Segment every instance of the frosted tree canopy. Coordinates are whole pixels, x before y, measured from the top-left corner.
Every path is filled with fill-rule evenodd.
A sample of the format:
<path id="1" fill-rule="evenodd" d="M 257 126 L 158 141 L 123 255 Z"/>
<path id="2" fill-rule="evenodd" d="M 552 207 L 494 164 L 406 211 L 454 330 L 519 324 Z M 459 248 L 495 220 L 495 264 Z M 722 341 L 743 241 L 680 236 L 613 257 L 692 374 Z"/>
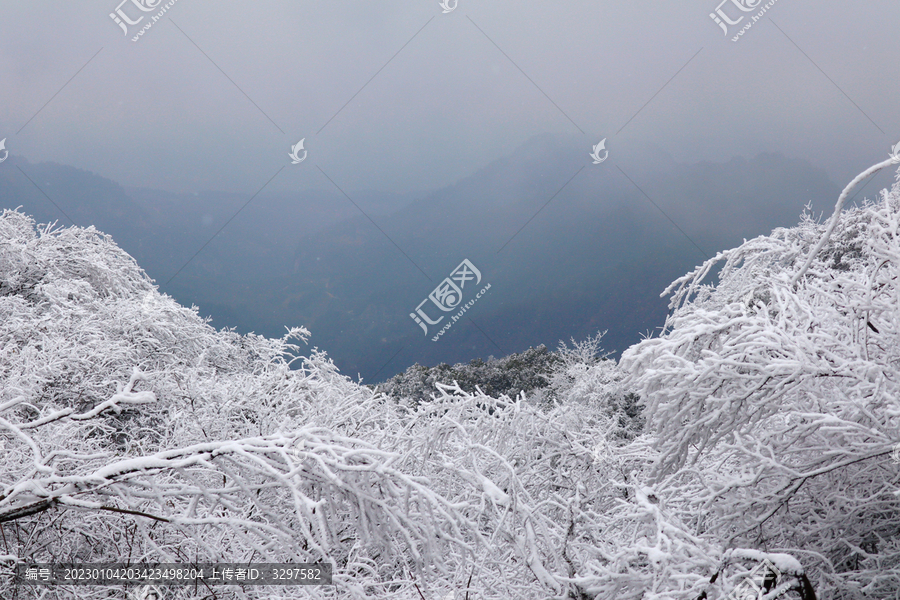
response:
<path id="1" fill-rule="evenodd" d="M 20 212 L 6 210 L 0 220 L 0 589 L 10 590 L 14 565 L 30 562 L 326 562 L 333 566 L 334 587 L 170 589 L 173 598 L 628 599 L 724 599 L 764 559 L 780 571 L 768 597 L 870 599 L 894 597 L 900 586 L 900 465 L 893 459 L 900 432 L 900 184 L 873 201 L 837 211 L 828 228 L 805 213 L 797 226 L 751 240 L 715 256 L 669 286 L 670 313 L 662 333 L 627 349 L 618 364 L 599 357 L 600 336 L 559 350 L 553 359 L 515 363 L 517 396 L 441 380 L 424 372 L 394 384 L 389 395 L 343 376 L 302 327 L 289 328 L 279 340 L 215 329 L 191 309 L 162 294 L 131 257 L 94 228 L 40 226 Z M 106 598 L 115 591 L 98 587 L 45 588 L 43 598 Z M 423 400 L 422 380 L 435 386 Z"/>

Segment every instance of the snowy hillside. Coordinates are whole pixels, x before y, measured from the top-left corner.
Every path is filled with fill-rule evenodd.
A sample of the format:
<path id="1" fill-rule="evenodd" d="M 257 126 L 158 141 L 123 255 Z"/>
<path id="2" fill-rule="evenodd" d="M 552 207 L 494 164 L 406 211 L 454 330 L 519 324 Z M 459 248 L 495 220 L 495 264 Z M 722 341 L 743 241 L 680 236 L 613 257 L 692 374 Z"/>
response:
<path id="1" fill-rule="evenodd" d="M 437 382 L 433 399 L 423 399 L 418 375 L 415 398 L 404 397 L 401 377 L 388 396 L 343 377 L 322 351 L 305 347 L 309 332 L 298 326 L 279 340 L 218 330 L 158 291 L 137 264 L 108 237 L 92 229 L 39 227 L 23 213 L 5 210 L 0 221 L 0 597 L 37 597 L 31 588 L 13 589 L 12 568 L 23 562 L 325 562 L 333 565 L 334 587 L 171 588 L 165 593 L 178 598 L 660 599 L 725 598 L 763 558 L 779 569 L 778 597 L 868 599 L 896 597 L 900 582 L 900 467 L 891 455 L 900 435 L 900 183 L 873 203 L 843 211 L 834 231 L 803 273 L 800 269 L 826 228 L 810 218 L 720 254 L 670 286 L 672 312 L 662 335 L 630 347 L 618 364 L 597 358 L 599 337 L 560 353 L 560 359 L 542 363 L 547 389 L 510 397 Z M 100 587 L 50 587 L 42 598 L 108 598 L 112 590 Z M 719 282 L 703 280 L 720 263 Z"/>

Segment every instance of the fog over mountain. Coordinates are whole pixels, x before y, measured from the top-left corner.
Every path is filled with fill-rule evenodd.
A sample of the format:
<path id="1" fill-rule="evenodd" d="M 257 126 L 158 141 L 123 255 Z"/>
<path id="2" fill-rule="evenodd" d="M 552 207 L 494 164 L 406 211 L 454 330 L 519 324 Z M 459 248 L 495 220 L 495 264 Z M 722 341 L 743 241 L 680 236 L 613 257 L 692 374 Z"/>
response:
<path id="1" fill-rule="evenodd" d="M 0 2 L 0 599 L 333 600 L 728 600 L 900 600 L 900 74 L 898 1 L 705 0 L 701 2 L 259 0 L 92 0 L 60 3 Z"/>
<path id="2" fill-rule="evenodd" d="M 91 173 L 52 163 L 31 164 L 17 156 L 0 175 L 0 198 L 8 209 L 20 205 L 39 222 L 90 224 L 113 236 L 166 292 L 185 305 L 196 304 L 215 326 L 279 336 L 286 326 L 305 326 L 312 332 L 311 343 L 327 351 L 343 373 L 372 382 L 388 378 L 416 362 L 428 365 L 504 355 L 541 344 L 554 348 L 560 340 L 581 339 L 605 329 L 604 348 L 617 354 L 663 324 L 668 300 L 658 296 L 671 281 L 715 253 L 782 226 L 794 225 L 808 202 L 816 213 L 827 210 L 840 190 L 823 171 L 802 160 L 771 153 L 719 162 L 681 164 L 658 149 L 647 146 L 621 162 L 595 168 L 578 139 L 544 134 L 452 185 L 424 195 L 352 191 L 345 196 L 333 191 L 263 192 L 249 202 L 247 195 L 220 191 L 186 194 L 125 187 Z M 464 258 L 472 262 L 492 288 L 436 342 L 431 339 L 444 322 L 425 333 L 409 315 Z M 42 195 L 23 173 L 47 194 Z"/>

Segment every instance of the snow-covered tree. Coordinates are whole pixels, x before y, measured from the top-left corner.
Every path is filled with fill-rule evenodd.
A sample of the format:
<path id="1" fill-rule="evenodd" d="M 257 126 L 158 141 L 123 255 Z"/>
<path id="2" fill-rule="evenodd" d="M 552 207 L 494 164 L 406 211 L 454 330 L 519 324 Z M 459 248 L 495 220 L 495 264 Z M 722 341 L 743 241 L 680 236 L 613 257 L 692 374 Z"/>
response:
<path id="1" fill-rule="evenodd" d="M 92 229 L 41 227 L 17 211 L 0 214 L 0 595 L 10 597 L 12 567 L 25 562 L 328 562 L 334 567 L 334 588 L 258 587 L 168 591 L 183 598 L 308 598 L 664 600 L 720 600 L 757 577 L 768 598 L 896 599 L 900 583 L 900 467 L 893 459 L 900 436 L 900 183 L 861 207 L 841 211 L 846 189 L 827 228 L 811 219 L 729 249 L 671 285 L 671 313 L 662 334 L 626 350 L 618 366 L 599 352 L 600 335 L 550 354 L 544 347 L 510 357 L 433 371 L 416 369 L 386 386 L 389 396 L 345 378 L 318 348 L 301 355 L 310 333 L 295 327 L 279 340 L 216 330 L 190 309 L 159 293 L 141 269 L 107 237 Z M 121 589 L 45 588 L 42 598 L 107 598 Z M 717 285 L 703 282 L 719 266 Z"/>
<path id="2" fill-rule="evenodd" d="M 827 227 L 805 214 L 799 226 L 759 237 L 718 255 L 671 285 L 671 312 L 661 336 L 645 340 L 625 352 L 620 365 L 630 374 L 625 383 L 640 395 L 659 456 L 653 469 L 654 485 L 678 504 L 678 512 L 693 532 L 726 548 L 742 547 L 789 554 L 801 560 L 820 597 L 850 599 L 897 598 L 900 581 L 900 467 L 890 456 L 900 436 L 900 182 L 876 201 L 841 211 L 852 185 L 845 190 Z M 703 282 L 716 267 L 721 267 L 716 285 Z M 900 163 L 896 155 L 876 168 Z"/>
<path id="3" fill-rule="evenodd" d="M 514 353 L 498 359 L 492 356 L 485 361 L 477 358 L 467 363 L 458 363 L 452 366 L 444 363 L 431 367 L 416 364 L 399 374 L 377 386 L 378 391 L 399 400 L 414 404 L 428 401 L 436 392 L 436 384 L 457 384 L 465 391 L 474 393 L 479 390 L 494 398 L 504 395 L 515 398 L 522 392 L 529 394 L 548 385 L 548 376 L 562 361 L 557 354 L 549 351 L 543 344 L 519 353 Z"/>
<path id="4" fill-rule="evenodd" d="M 615 361 L 608 359 L 608 354 L 602 351 L 601 342 L 606 332 L 599 332 L 583 341 L 571 340 L 572 347 L 561 341 L 555 355 L 560 358 L 553 367 L 547 388 L 534 395 L 537 399 L 555 403 L 590 403 L 600 407 L 615 425 L 608 434 L 598 441 L 598 446 L 608 445 L 613 438 L 632 438 L 643 430 L 643 421 L 638 396 L 627 389 L 624 383 L 625 374 L 619 369 Z"/>
<path id="5" fill-rule="evenodd" d="M 521 395 L 495 397 L 455 386 L 436 386 L 432 400 L 413 406 L 382 395 L 341 376 L 323 353 L 298 354 L 309 333 L 298 328 L 275 340 L 213 329 L 196 314 L 157 292 L 140 268 L 107 237 L 92 229 L 40 227 L 22 213 L 7 211 L 0 216 L 0 488 L 0 597 L 9 596 L 12 568 L 24 562 L 327 562 L 333 564 L 334 588 L 223 588 L 194 593 L 185 587 L 167 590 L 182 597 L 288 598 L 304 597 L 488 599 L 589 598 L 605 593 L 639 599 L 644 579 L 663 581 L 639 546 L 659 520 L 652 502 L 644 502 L 634 473 L 646 471 L 651 453 L 646 444 L 627 454 L 620 439 L 598 454 L 597 445 L 615 426 L 604 403 L 586 396 L 548 407 Z M 45 588 L 43 598 L 99 598 L 122 592 L 99 587 Z M 648 547 L 674 552 L 665 540 L 677 535 L 667 525 Z M 622 546 L 633 549 L 628 558 L 616 554 Z"/>
<path id="6" fill-rule="evenodd" d="M 395 451 L 401 427 L 395 406 L 341 376 L 325 356 L 314 349 L 308 357 L 297 356 L 292 339 L 306 341 L 309 332 L 293 328 L 281 340 L 214 330 L 196 314 L 157 292 L 140 268 L 107 237 L 92 229 L 40 227 L 19 212 L 5 211 L 0 218 L 0 493 L 1 556 L 7 580 L 13 566 L 20 562 L 186 561 L 329 562 L 334 565 L 336 587 L 314 590 L 319 596 L 384 597 L 384 584 L 399 586 L 427 578 L 453 554 L 448 546 L 473 544 L 473 522 L 405 468 L 407 457 Z M 102 597 L 107 593 L 100 588 L 50 590 L 59 597 Z M 309 593 L 283 587 L 285 596 Z M 272 595 L 262 587 L 249 595 Z"/>

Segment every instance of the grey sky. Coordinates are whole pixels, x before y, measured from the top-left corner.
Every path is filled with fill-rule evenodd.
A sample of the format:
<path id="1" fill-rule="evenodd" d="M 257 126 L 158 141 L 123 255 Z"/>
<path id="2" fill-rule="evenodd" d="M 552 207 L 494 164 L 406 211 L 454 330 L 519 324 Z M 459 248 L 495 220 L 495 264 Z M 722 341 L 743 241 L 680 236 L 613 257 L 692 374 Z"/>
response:
<path id="1" fill-rule="evenodd" d="M 900 60 L 897 43 L 900 9 L 894 0 L 865 2 L 780 0 L 735 44 L 709 17 L 718 0 L 655 2 L 459 0 L 456 10 L 444 15 L 437 0 L 413 2 L 180 0 L 137 42 L 110 19 L 118 0 L 58 3 L 3 0 L 0 4 L 0 136 L 9 151 L 35 162 L 51 160 L 95 172 L 127 185 L 188 192 L 209 189 L 254 193 L 282 167 L 272 189 L 330 188 L 319 167 L 345 190 L 371 189 L 404 192 L 449 185 L 542 132 L 583 135 L 586 155 L 602 137 L 623 166 L 640 159 L 639 149 L 653 143 L 680 161 L 717 160 L 769 150 L 808 160 L 842 184 L 885 155 L 900 138 Z M 309 159 L 291 166 L 287 153 L 302 137 Z M 122 7 L 133 19 L 142 14 L 129 1 Z M 730 2 L 722 10 L 741 15 Z"/>

